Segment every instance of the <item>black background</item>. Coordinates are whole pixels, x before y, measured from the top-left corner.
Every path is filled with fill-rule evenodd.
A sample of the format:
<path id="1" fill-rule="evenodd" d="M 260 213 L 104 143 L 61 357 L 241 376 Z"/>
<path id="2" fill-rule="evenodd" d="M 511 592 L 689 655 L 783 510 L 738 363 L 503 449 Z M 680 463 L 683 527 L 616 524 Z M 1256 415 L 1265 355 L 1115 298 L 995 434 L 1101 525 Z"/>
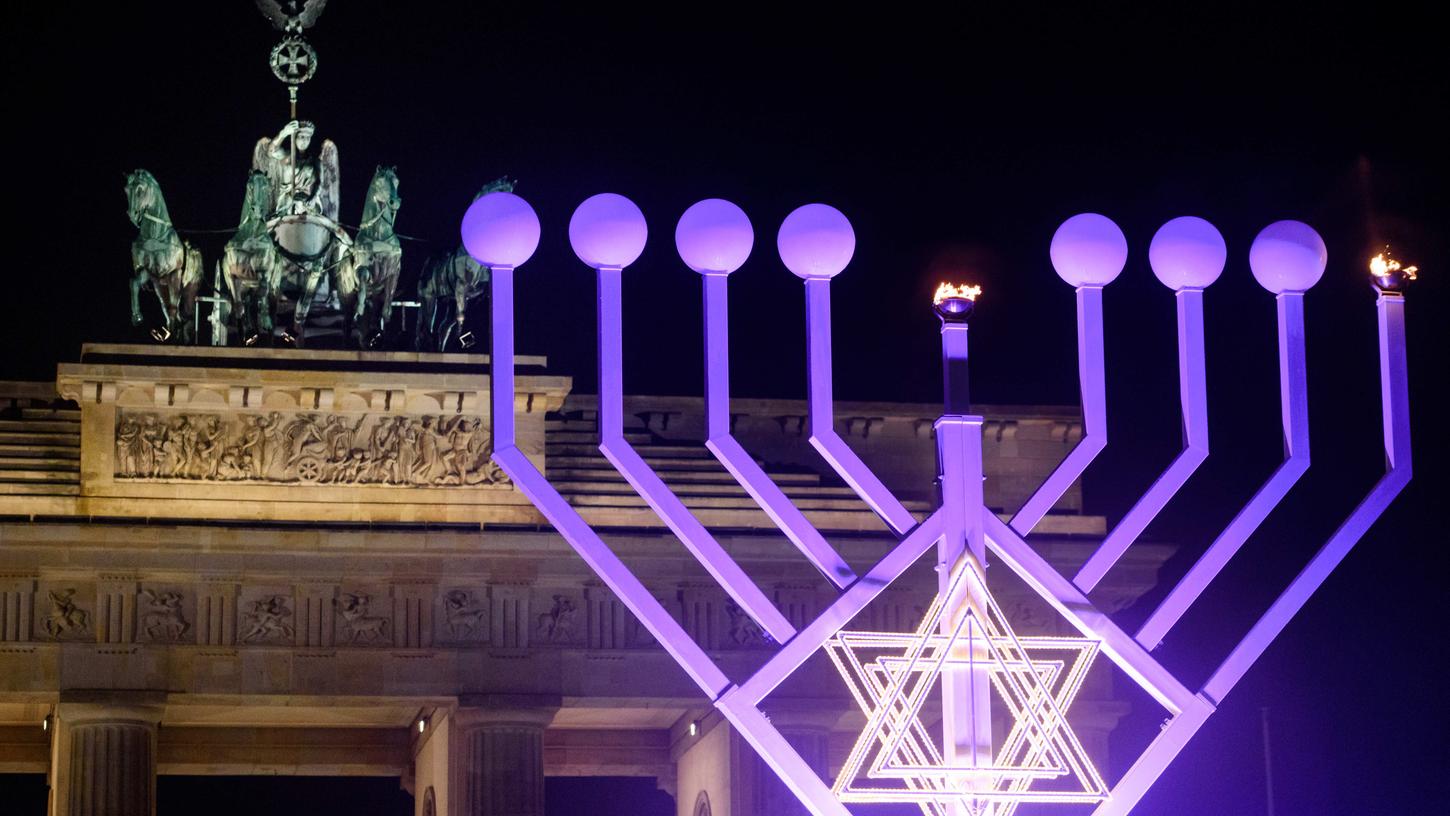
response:
<path id="1" fill-rule="evenodd" d="M 690 202 L 715 195 L 741 203 L 757 226 L 756 254 L 732 279 L 734 387 L 739 396 L 803 396 L 804 348 L 800 286 L 773 257 L 774 229 L 793 207 L 819 199 L 843 209 L 857 229 L 858 256 L 834 284 L 837 399 L 938 400 L 937 325 L 927 301 L 939 278 L 971 278 L 986 287 L 973 328 L 973 395 L 985 403 L 1076 403 L 1073 297 L 1048 264 L 1047 243 L 1061 219 L 1087 209 L 1116 218 L 1131 241 L 1129 268 L 1106 291 L 1111 446 L 1088 473 L 1088 509 L 1116 520 L 1174 455 L 1178 445 L 1173 299 L 1147 269 L 1146 246 L 1158 224 L 1180 214 L 1202 215 L 1220 226 L 1231 248 L 1228 268 L 1206 297 L 1213 456 L 1149 533 L 1183 545 L 1164 577 L 1180 575 L 1279 461 L 1274 301 L 1253 282 L 1245 258 L 1256 230 L 1281 217 L 1310 221 L 1330 244 L 1330 269 L 1307 298 L 1314 468 L 1159 652 L 1189 678 L 1203 678 L 1378 477 L 1381 465 L 1374 307 L 1364 261 L 1385 240 L 1425 271 L 1408 304 L 1417 479 L 1143 801 L 1145 813 L 1264 813 L 1259 708 L 1271 709 L 1278 813 L 1357 814 L 1430 811 L 1445 796 L 1444 616 L 1440 529 L 1444 365 L 1445 59 L 1426 12 L 1377 3 L 1348 10 L 1207 4 L 1170 11 L 1112 3 L 990 12 L 981 7 L 718 5 L 582 9 L 557 5 L 333 2 L 309 37 L 321 54 L 319 75 L 302 89 L 300 113 L 341 148 L 343 219 L 354 224 L 374 165 L 397 165 L 403 199 L 398 230 L 449 248 L 462 212 L 481 183 L 507 173 L 539 211 L 545 231 L 537 257 L 520 271 L 520 353 L 542 353 L 585 394 L 594 391 L 592 278 L 567 247 L 567 215 L 587 195 L 606 190 L 630 195 L 651 219 L 652 241 L 625 279 L 627 386 L 632 393 L 700 394 L 699 284 L 673 254 L 673 222 Z M 249 2 L 24 5 L 11 10 L 5 54 L 5 264 L 0 329 L 4 379 L 46 379 L 86 341 L 141 340 L 125 319 L 129 239 L 122 187 L 125 172 L 144 166 L 158 177 L 178 227 L 201 230 L 234 226 L 253 142 L 286 121 L 286 93 L 264 64 L 276 35 Z M 1121 731 L 1113 777 L 1154 731 L 1160 715 L 1140 705 Z M 414 275 L 425 252 L 407 244 L 404 274 Z M 225 237 L 195 235 L 211 260 Z M 1150 605 L 1123 613 L 1132 626 Z"/>

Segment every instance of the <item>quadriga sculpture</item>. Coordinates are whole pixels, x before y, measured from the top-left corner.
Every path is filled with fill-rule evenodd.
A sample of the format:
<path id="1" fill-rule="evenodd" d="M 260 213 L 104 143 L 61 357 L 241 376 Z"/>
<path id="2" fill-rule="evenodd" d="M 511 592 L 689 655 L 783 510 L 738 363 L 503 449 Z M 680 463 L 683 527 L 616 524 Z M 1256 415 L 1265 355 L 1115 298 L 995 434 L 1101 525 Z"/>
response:
<path id="1" fill-rule="evenodd" d="M 220 267 L 244 345 L 252 345 L 261 340 L 270 341 L 273 329 L 273 316 L 283 265 L 273 238 L 267 227 L 269 205 L 272 199 L 271 183 L 267 175 L 254 170 L 248 177 L 239 226 L 236 232 L 226 245 Z"/>
<path id="2" fill-rule="evenodd" d="M 378 166 L 372 179 L 358 229 L 351 248 L 342 260 L 335 279 L 339 297 L 346 322 L 344 333 L 348 338 L 355 333 L 360 347 L 367 348 L 376 346 L 382 338 L 391 315 L 393 295 L 401 272 L 402 250 L 394 225 L 401 202 L 398 190 L 399 182 L 394 168 Z M 356 330 L 349 330 L 354 322 Z"/>
<path id="3" fill-rule="evenodd" d="M 131 322 L 139 326 L 143 321 L 139 295 L 142 288 L 150 288 L 155 294 L 162 309 L 163 325 L 150 331 L 152 336 L 161 343 L 178 336 L 183 342 L 189 342 L 193 333 L 192 325 L 186 318 L 191 316 L 203 270 L 201 252 L 181 239 L 172 223 L 158 182 L 147 170 L 138 169 L 128 174 L 125 187 L 128 205 L 128 217 L 138 231 L 131 248 L 133 275 L 130 281 Z"/>
<path id="4" fill-rule="evenodd" d="M 455 250 L 432 258 L 425 266 L 419 285 L 421 312 L 417 325 L 416 348 L 420 351 L 432 350 L 445 351 L 454 337 L 463 348 L 470 348 L 475 342 L 472 331 L 465 326 L 467 303 L 484 294 L 490 279 L 489 270 L 474 260 L 460 244 Z M 505 176 L 487 184 L 475 195 L 475 200 L 491 192 L 513 192 L 514 182 Z"/>

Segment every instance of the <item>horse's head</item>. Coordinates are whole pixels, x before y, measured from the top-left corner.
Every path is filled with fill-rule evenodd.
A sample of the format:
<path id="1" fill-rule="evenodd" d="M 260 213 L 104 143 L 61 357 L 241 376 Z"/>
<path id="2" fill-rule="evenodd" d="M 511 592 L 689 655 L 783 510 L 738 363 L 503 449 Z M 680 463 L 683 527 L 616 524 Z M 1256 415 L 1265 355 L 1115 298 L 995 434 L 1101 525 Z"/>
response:
<path id="1" fill-rule="evenodd" d="M 143 215 L 153 210 L 160 199 L 159 185 L 153 176 L 145 169 L 137 169 L 128 174 L 125 187 L 128 204 L 128 217 L 135 226 L 140 227 Z"/>
<path id="2" fill-rule="evenodd" d="M 370 187 L 370 198 L 373 205 L 380 208 L 395 209 L 400 205 L 399 184 L 395 168 L 381 165 L 376 168 Z"/>
<path id="3" fill-rule="evenodd" d="M 483 186 L 475 197 L 475 200 L 493 192 L 513 192 L 515 188 L 515 181 L 503 176 L 488 183 Z"/>

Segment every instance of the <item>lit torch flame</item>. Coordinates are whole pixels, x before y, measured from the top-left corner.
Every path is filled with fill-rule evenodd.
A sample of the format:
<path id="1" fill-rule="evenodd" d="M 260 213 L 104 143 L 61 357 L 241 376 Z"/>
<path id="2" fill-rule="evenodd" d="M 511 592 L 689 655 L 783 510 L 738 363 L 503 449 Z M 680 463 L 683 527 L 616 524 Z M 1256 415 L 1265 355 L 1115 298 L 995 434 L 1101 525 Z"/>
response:
<path id="1" fill-rule="evenodd" d="M 957 285 L 942 282 L 938 287 L 933 298 L 933 305 L 939 305 L 949 299 L 957 298 L 975 301 L 982 291 L 980 286 L 967 284 Z"/>
<path id="2" fill-rule="evenodd" d="M 1371 275 L 1376 278 L 1385 278 L 1397 272 L 1407 281 L 1413 281 L 1417 279 L 1418 266 L 1402 266 L 1399 261 L 1389 256 L 1387 251 L 1376 255 L 1370 260 L 1369 265 Z"/>

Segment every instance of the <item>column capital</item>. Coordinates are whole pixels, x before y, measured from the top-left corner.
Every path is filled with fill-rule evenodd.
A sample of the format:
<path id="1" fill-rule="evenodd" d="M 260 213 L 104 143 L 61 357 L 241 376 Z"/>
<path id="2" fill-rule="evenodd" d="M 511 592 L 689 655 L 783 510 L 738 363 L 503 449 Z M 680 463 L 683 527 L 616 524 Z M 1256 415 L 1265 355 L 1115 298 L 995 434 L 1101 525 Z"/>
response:
<path id="1" fill-rule="evenodd" d="M 544 728 L 551 723 L 562 704 L 562 698 L 557 695 L 502 694 L 472 694 L 459 696 L 458 706 L 450 715 L 450 719 L 459 727 L 465 729 L 492 726 L 518 726 Z"/>

